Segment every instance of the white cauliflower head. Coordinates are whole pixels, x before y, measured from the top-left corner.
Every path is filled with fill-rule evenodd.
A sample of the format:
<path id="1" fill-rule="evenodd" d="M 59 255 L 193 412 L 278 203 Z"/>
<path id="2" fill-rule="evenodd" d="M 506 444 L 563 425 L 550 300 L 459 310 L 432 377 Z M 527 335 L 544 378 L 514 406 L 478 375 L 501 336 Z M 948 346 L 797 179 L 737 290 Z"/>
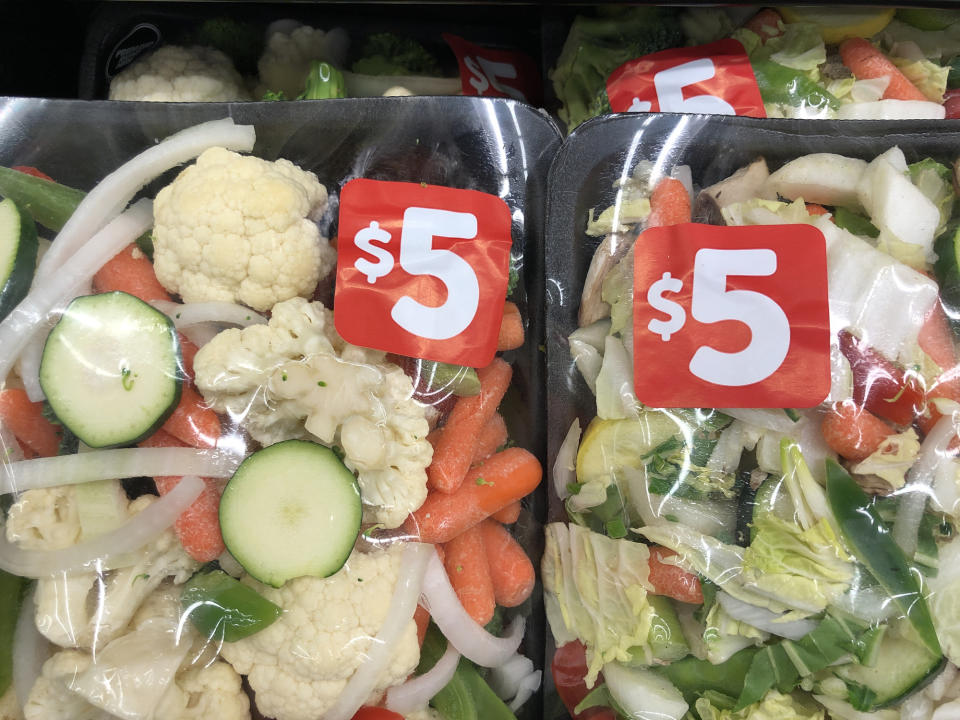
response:
<path id="1" fill-rule="evenodd" d="M 312 294 L 319 280 L 333 270 L 337 256 L 314 222 L 327 207 L 327 191 L 313 173 L 306 172 L 284 159 L 269 161 L 219 148 L 207 149 L 169 185 L 159 192 L 154 203 L 154 268 L 162 285 L 188 302 L 218 301 L 238 302 L 264 312 L 283 300 Z"/>
<path id="2" fill-rule="evenodd" d="M 344 65 L 350 38 L 344 29 L 338 27 L 327 32 L 304 25 L 277 22 L 276 28 L 270 29 L 267 45 L 258 63 L 260 82 L 264 91 L 283 92 L 287 99 L 294 99 L 303 92 L 312 61 L 317 60 L 339 67 Z"/>
<path id="3" fill-rule="evenodd" d="M 37 581 L 35 595 L 35 619 L 38 630 L 51 641 L 63 647 L 99 648 L 122 634 L 141 605 L 165 579 L 171 578 L 177 583 L 184 583 L 199 566 L 184 550 L 171 528 L 118 568 L 101 572 L 63 573 Z M 73 486 L 26 491 L 11 508 L 7 524 L 7 539 L 29 549 L 50 550 L 66 547 L 80 541 L 81 533 Z M 129 517 L 133 517 L 157 499 L 153 496 L 146 495 L 128 504 Z"/>
<path id="4" fill-rule="evenodd" d="M 199 351 L 194 364 L 197 384 L 207 403 L 217 411 L 241 417 L 243 425 L 258 442 L 267 445 L 290 439 L 310 439 L 343 449 L 345 464 L 358 475 L 367 520 L 395 528 L 426 499 L 426 468 L 432 460 L 432 447 L 426 439 L 429 429 L 425 407 L 412 398 L 413 384 L 400 367 L 385 360 L 384 353 L 347 344 L 335 331 L 332 312 L 319 303 L 296 298 L 275 306 L 269 324 L 223 331 Z"/>
<path id="5" fill-rule="evenodd" d="M 213 48 L 198 46 L 184 47 L 172 45 L 166 45 L 136 61 L 112 79 L 108 99 L 128 101 L 187 102 L 222 102 L 250 100 L 250 95 L 245 88 L 244 83 L 229 57 L 222 52 Z"/>
<path id="6" fill-rule="evenodd" d="M 301 577 L 288 582 L 279 589 L 267 587 L 247 577 L 243 581 L 286 611 L 279 619 L 263 630 L 247 638 L 222 645 L 221 654 L 240 673 L 246 675 L 255 693 L 258 709 L 266 716 L 280 720 L 315 720 L 332 707 L 354 673 L 366 659 L 366 654 L 387 615 L 399 572 L 402 546 L 367 554 L 355 551 L 343 569 L 329 578 Z M 415 622 L 411 620 L 405 628 L 397 649 L 368 702 L 376 702 L 387 688 L 404 682 L 420 661 Z"/>

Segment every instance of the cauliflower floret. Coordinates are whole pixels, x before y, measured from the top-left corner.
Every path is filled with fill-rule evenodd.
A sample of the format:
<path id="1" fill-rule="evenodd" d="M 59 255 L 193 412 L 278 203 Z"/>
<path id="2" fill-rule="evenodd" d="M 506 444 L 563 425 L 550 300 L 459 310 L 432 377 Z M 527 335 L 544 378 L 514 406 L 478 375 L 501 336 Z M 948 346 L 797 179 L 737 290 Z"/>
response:
<path id="1" fill-rule="evenodd" d="M 264 91 L 283 92 L 287 99 L 293 99 L 303 93 L 312 60 L 319 60 L 340 68 L 344 65 L 350 38 L 344 29 L 336 28 L 327 32 L 304 25 L 287 25 L 269 33 L 267 45 L 258 63 L 260 82 Z"/>
<path id="2" fill-rule="evenodd" d="M 188 556 L 172 529 L 163 533 L 152 543 L 136 553 L 124 567 L 103 572 L 64 573 L 37 581 L 35 596 L 37 628 L 49 640 L 63 647 L 97 648 L 115 638 L 124 630 L 143 601 L 169 576 L 177 583 L 184 583 L 199 566 Z M 26 491 L 10 510 L 7 526 L 7 538 L 25 548 L 45 550 L 59 549 L 79 542 L 81 531 L 72 486 L 63 486 L 47 489 Z M 130 503 L 127 509 L 131 518 L 157 499 L 153 496 L 145 495 Z"/>
<path id="3" fill-rule="evenodd" d="M 207 666 L 193 666 L 177 676 L 158 706 L 153 720 L 250 720 L 250 701 L 243 689 L 240 675 L 226 662 L 217 660 Z"/>
<path id="4" fill-rule="evenodd" d="M 354 551 L 343 569 L 329 578 L 301 577 L 288 582 L 279 589 L 267 587 L 247 577 L 242 580 L 285 610 L 284 614 L 267 628 L 247 638 L 222 645 L 221 654 L 240 673 L 246 675 L 255 693 L 258 709 L 266 716 L 280 720 L 311 720 L 321 716 L 333 706 L 349 679 L 364 661 L 371 642 L 386 618 L 399 572 L 402 547 L 398 545 L 383 551 L 367 554 Z M 419 652 L 415 623 L 411 620 L 404 629 L 400 642 L 370 701 L 375 703 L 387 688 L 402 683 L 419 663 Z"/>
<path id="5" fill-rule="evenodd" d="M 228 56 L 216 49 L 202 46 L 183 47 L 172 45 L 167 45 L 138 60 L 118 74 L 111 82 L 109 100 L 175 102 L 222 102 L 251 100 L 242 79 Z"/>
<path id="6" fill-rule="evenodd" d="M 282 159 L 272 162 L 220 148 L 206 150 L 170 184 L 158 193 L 154 206 L 154 268 L 162 285 L 188 302 L 216 301 L 239 302 L 262 312 L 279 302 L 301 295 L 311 295 L 320 280 L 334 268 L 337 254 L 313 221 L 325 212 L 328 192 L 315 176 Z"/>
<path id="7" fill-rule="evenodd" d="M 25 720 L 111 720 L 113 716 L 101 709 L 89 704 L 83 697 L 71 691 L 69 684 L 77 674 L 86 670 L 92 665 L 92 658 L 84 652 L 73 650 L 65 650 L 54 655 L 44 663 L 41 676 L 35 682 L 24 707 Z"/>
<path id="8" fill-rule="evenodd" d="M 433 708 L 428 706 L 420 710 L 410 712 L 405 715 L 405 720 L 445 720 L 443 715 Z"/>
<path id="9" fill-rule="evenodd" d="M 199 351 L 194 362 L 197 386 L 213 409 L 243 418 L 244 426 L 257 441 L 267 445 L 289 439 L 311 439 L 343 448 L 345 465 L 357 472 L 367 520 L 395 528 L 426 499 L 426 468 L 432 460 L 432 447 L 426 439 L 429 429 L 425 408 L 412 398 L 413 384 L 400 367 L 386 361 L 384 353 L 347 344 L 335 331 L 332 313 L 321 304 L 297 298 L 275 306 L 269 324 L 223 331 Z"/>
<path id="10" fill-rule="evenodd" d="M 0 699 L 0 720 L 24 720 L 24 715 L 12 684 Z"/>

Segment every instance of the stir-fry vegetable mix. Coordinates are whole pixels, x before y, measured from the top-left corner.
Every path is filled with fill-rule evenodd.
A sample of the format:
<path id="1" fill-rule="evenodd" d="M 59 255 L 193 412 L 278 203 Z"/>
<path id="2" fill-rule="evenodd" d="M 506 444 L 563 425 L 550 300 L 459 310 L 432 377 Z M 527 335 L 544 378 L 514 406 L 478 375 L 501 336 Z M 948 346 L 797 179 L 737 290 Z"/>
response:
<path id="1" fill-rule="evenodd" d="M 825 153 L 801 156 L 772 168 L 762 158 L 694 194 L 688 167 L 667 168 L 642 159 L 617 186 L 614 206 L 592 210 L 581 222 L 599 243 L 580 289 L 579 326 L 568 338 L 572 363 L 595 397 L 595 416 L 583 430 L 576 419 L 558 450 L 553 471 L 554 489 L 570 521 L 548 524 L 542 569 L 547 613 L 558 649 L 551 669 L 558 694 L 574 718 L 652 717 L 696 720 L 782 718 L 948 718 L 960 709 L 956 518 L 960 507 L 956 315 L 958 298 L 956 196 L 952 169 L 929 157 L 909 164 L 897 146 L 867 160 Z M 831 332 L 831 390 L 826 402 L 812 409 L 657 409 L 641 405 L 633 391 L 634 248 L 647 228 L 692 221 L 731 226 L 809 223 L 826 238 Z"/>
<path id="2" fill-rule="evenodd" d="M 727 37 L 739 40 L 748 56 L 768 117 L 795 117 L 857 119 L 960 118 L 960 106 L 955 96 L 960 77 L 954 69 L 960 57 L 960 17 L 955 12 L 924 9 L 793 7 L 759 9 L 637 7 L 600 10 L 596 16 L 578 16 L 572 24 L 563 49 L 549 75 L 561 105 L 559 116 L 571 130 L 589 117 L 611 112 L 606 83 L 612 72 L 630 60 L 666 49 L 705 45 Z"/>
<path id="3" fill-rule="evenodd" d="M 541 684 L 532 661 L 517 653 L 524 631 L 523 607 L 534 588 L 534 565 L 508 528 L 524 513 L 521 502 L 540 482 L 541 467 L 531 452 L 513 446 L 499 406 L 511 384 L 512 366 L 500 355 L 488 367 L 466 368 L 394 356 L 345 343 L 333 327 L 332 310 L 315 297 L 336 264 L 336 251 L 315 222 L 327 209 L 328 191 L 313 174 L 288 161 L 254 158 L 255 129 L 222 119 L 188 128 L 134 157 L 86 194 L 24 169 L 0 168 L 0 308 L 0 449 L 0 482 L 7 504 L 1 550 L 0 694 L 11 718 L 249 718 L 254 711 L 275 720 L 511 717 Z M 517 306 L 508 300 L 498 347 L 505 352 L 524 345 L 524 323 Z M 151 200 L 130 200 L 153 179 L 186 162 L 187 166 Z M 504 607 L 513 620 L 503 632 Z"/>

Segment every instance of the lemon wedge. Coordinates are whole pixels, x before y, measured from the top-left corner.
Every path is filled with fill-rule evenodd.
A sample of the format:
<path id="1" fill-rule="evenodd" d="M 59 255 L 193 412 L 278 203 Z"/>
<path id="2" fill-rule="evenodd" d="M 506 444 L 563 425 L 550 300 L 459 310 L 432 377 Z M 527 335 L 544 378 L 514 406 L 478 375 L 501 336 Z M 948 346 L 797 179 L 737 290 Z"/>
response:
<path id="1" fill-rule="evenodd" d="M 680 433 L 682 426 L 667 414 L 655 411 L 642 412 L 640 419 L 610 420 L 594 418 L 584 433 L 577 456 L 577 481 L 582 482 L 601 480 L 608 482 L 620 469 L 628 467 L 635 468 L 642 466 L 642 457 L 670 438 Z"/>
<path id="2" fill-rule="evenodd" d="M 777 8 L 786 23 L 812 23 L 818 25 L 825 44 L 838 44 L 844 40 L 855 37 L 869 38 L 884 29 L 894 17 L 896 9 L 892 7 L 888 8 L 851 8 L 835 9 L 824 7 L 802 7 L 786 6 Z"/>

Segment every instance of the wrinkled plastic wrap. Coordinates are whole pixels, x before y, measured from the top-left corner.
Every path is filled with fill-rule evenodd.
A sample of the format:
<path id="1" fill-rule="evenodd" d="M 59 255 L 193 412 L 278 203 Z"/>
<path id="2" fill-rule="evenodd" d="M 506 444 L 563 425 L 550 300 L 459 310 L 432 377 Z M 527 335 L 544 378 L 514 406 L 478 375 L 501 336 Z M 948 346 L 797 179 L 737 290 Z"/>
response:
<path id="1" fill-rule="evenodd" d="M 530 587 L 501 601 L 485 633 L 435 548 L 458 538 L 428 539 L 408 516 L 427 500 L 427 469 L 451 411 L 479 389 L 474 371 L 348 345 L 334 329 L 333 304 L 339 192 L 346 182 L 358 177 L 477 190 L 499 197 L 511 211 L 511 290 L 523 333 L 495 361 L 510 370 L 507 385 L 488 414 L 495 427 L 466 465 L 478 491 L 476 462 L 523 453 L 539 468 L 543 453 L 541 228 L 546 169 L 560 138 L 550 121 L 514 101 L 407 99 L 288 104 L 190 105 L 48 101 L 7 98 L 0 103 L 0 165 L 34 167 L 79 192 L 61 191 L 60 220 L 7 184 L 5 193 L 37 216 L 41 253 L 30 301 L 7 316 L 2 362 L 9 372 L 0 391 L 4 538 L 0 539 L 0 676 L 4 717 L 53 718 L 352 718 L 357 707 L 385 702 L 399 711 L 369 710 L 359 717 L 514 717 L 507 704 L 515 700 L 518 717 L 541 717 L 538 671 L 542 667 L 543 627 L 530 563 L 539 560 L 544 502 L 534 485 L 513 502 L 487 508 L 458 530 L 489 537 L 530 566 Z M 137 192 L 165 163 L 152 164 L 142 182 L 125 181 L 141 200 L 87 244 L 76 224 L 56 233 L 82 195 L 139 152 L 165 152 L 172 133 L 223 117 L 234 119 Z M 323 467 L 337 491 L 324 498 L 292 495 L 285 485 L 263 486 L 263 512 L 237 516 L 225 509 L 225 486 L 240 464 L 266 446 L 310 453 L 304 467 Z M 77 296 L 120 290 L 128 306 L 72 315 L 84 331 L 66 335 L 58 361 L 51 360 L 50 324 L 72 314 L 65 306 Z M 271 546 L 256 533 L 326 507 L 330 522 L 308 532 L 308 547 Z M 149 402 L 169 405 L 152 427 L 134 426 L 108 438 L 126 398 L 142 391 Z M 273 560 L 309 552 L 326 560 L 312 575 L 273 567 Z M 87 442 L 80 442 L 50 413 L 60 395 L 81 408 L 70 424 Z M 78 257 L 96 243 L 127 248 L 102 269 L 96 251 L 81 273 Z M 139 337 L 146 354 L 124 346 L 129 307 L 147 321 Z M 302 482 L 294 466 L 266 466 L 268 482 Z M 238 271 L 234 264 L 250 247 L 268 259 L 280 248 L 271 270 L 256 260 Z M 109 219 L 127 204 L 121 190 L 98 201 Z M 188 263 L 170 248 L 206 245 L 200 263 Z M 73 226 L 82 252 L 56 251 Z M 228 146 L 249 157 L 243 160 L 220 147 L 191 160 L 205 144 Z M 488 568 L 482 536 L 470 559 Z M 40 383 L 26 357 L 41 350 Z M 429 603 L 437 626 L 428 626 L 418 602 Z M 418 671 L 433 691 L 404 683 Z M 465 518 L 475 509 L 461 498 L 456 509 Z"/>
<path id="2" fill-rule="evenodd" d="M 596 119 L 574 132 L 550 169 L 547 239 L 548 454 L 552 486 L 542 573 L 553 671 L 545 702 L 547 717 L 613 717 L 611 710 L 678 718 L 942 718 L 957 712 L 956 564 L 957 462 L 956 352 L 955 147 L 942 127 L 888 123 L 819 123 L 687 115 L 650 115 Z M 829 395 L 813 408 L 658 409 L 642 406 L 634 393 L 633 315 L 651 299 L 645 287 L 634 288 L 634 252 L 664 213 L 663 189 L 673 185 L 674 220 L 717 225 L 814 225 L 825 237 L 829 311 Z M 676 367 L 677 391 L 690 373 Z"/>
<path id="3" fill-rule="evenodd" d="M 803 7 L 626 7 L 598 12 L 587 10 L 567 20 L 565 40 L 555 42 L 549 71 L 560 117 L 570 131 L 586 119 L 611 112 L 648 111 L 733 114 L 755 117 L 825 119 L 935 119 L 955 116 L 953 97 L 958 77 L 951 69 L 960 51 L 960 27 L 954 17 L 935 9 L 820 5 Z M 743 91 L 741 79 L 732 67 L 752 75 L 753 91 L 760 93 L 761 103 L 736 103 Z M 717 42 L 737 40 L 738 56 L 718 49 Z M 630 77 L 633 73 L 646 79 L 642 83 Z M 655 77 L 659 89 L 652 93 Z"/>

